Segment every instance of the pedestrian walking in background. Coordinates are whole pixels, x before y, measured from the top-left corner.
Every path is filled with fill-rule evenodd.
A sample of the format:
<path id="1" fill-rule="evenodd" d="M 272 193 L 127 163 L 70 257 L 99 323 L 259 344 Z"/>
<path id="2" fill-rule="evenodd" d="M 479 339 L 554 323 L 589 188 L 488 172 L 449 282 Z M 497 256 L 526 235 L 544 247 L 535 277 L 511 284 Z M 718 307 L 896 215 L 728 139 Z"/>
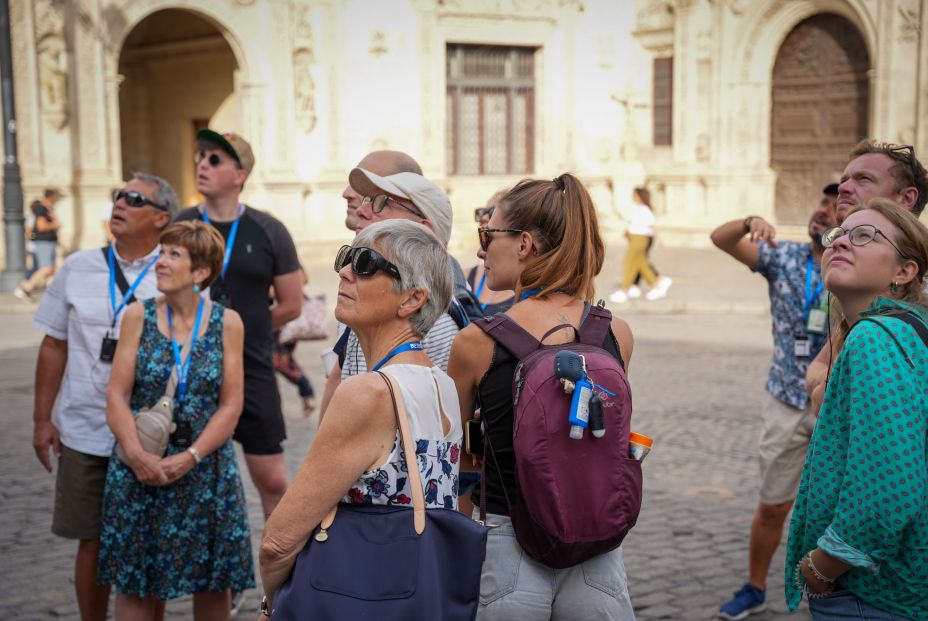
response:
<path id="1" fill-rule="evenodd" d="M 621 287 L 610 295 L 610 301 L 617 303 L 625 302 L 630 298 L 640 297 L 641 293 L 636 283 L 642 276 L 650 288 L 645 295 L 646 300 L 654 300 L 664 297 L 673 281 L 668 277 L 659 276 L 651 265 L 648 256 L 656 234 L 656 220 L 650 200 L 650 192 L 642 187 L 637 187 L 632 191 L 633 205 L 625 235 L 628 242 L 623 271 Z"/>
<path id="2" fill-rule="evenodd" d="M 115 194 L 111 224 L 115 242 L 101 253 L 100 247 L 81 251 L 69 256 L 40 302 L 32 324 L 46 333 L 39 348 L 35 377 L 33 446 L 40 462 L 50 473 L 54 466 L 48 451 L 53 450 L 57 463 L 52 533 L 62 537 L 79 540 L 73 582 L 82 621 L 104 621 L 107 617 L 110 585 L 97 583 L 101 515 L 108 462 L 115 442 L 106 421 L 106 391 L 119 332 L 126 308 L 133 300 L 146 300 L 157 293 L 153 266 L 159 254 L 159 237 L 178 209 L 176 193 L 164 179 L 138 172 Z M 51 410 L 58 399 L 54 419 Z"/>
<path id="3" fill-rule="evenodd" d="M 418 463 L 407 464 L 390 392 L 382 376 L 367 371 L 344 379 L 337 387 L 308 454 L 295 479 L 267 523 L 260 548 L 261 575 L 270 609 L 279 588 L 289 578 L 298 555 L 314 530 L 337 503 L 411 506 L 410 468 L 419 468 L 426 507 L 455 509 L 462 433 L 460 414 L 453 382 L 426 354 L 422 341 L 433 325 L 445 312 L 453 295 L 453 272 L 444 245 L 424 225 L 396 219 L 366 226 L 350 246 L 343 246 L 334 261 L 340 284 L 335 318 L 349 327 L 359 340 L 369 369 L 383 372 L 397 383 L 405 404 Z M 361 567 L 344 583 L 333 573 L 328 576 L 335 593 L 366 593 L 372 587 L 371 567 Z M 395 543 L 390 533 L 371 532 L 370 545 Z M 444 568 L 452 576 L 457 568 L 451 563 Z M 321 612 L 306 610 L 305 619 Z"/>
<path id="4" fill-rule="evenodd" d="M 308 377 L 294 356 L 295 349 L 299 341 L 295 340 L 285 342 L 281 341 L 281 330 L 276 330 L 273 334 L 274 342 L 273 363 L 276 371 L 297 388 L 302 404 L 304 416 L 309 416 L 316 410 L 316 401 L 313 387 Z M 308 279 L 305 269 L 300 267 L 302 286 L 308 285 Z"/>
<path id="5" fill-rule="evenodd" d="M 527 620 L 587 619 L 633 621 L 634 613 L 628 594 L 621 546 L 569 567 L 554 568 L 540 562 L 526 553 L 517 540 L 510 507 L 524 491 L 517 479 L 514 428 L 513 378 L 520 359 L 474 324 L 463 329 L 454 343 L 449 371 L 456 384 L 462 412 L 470 420 L 478 397 L 487 438 L 484 444 L 493 448 L 485 452 L 484 482 L 471 499 L 475 507 L 484 501 L 489 525 L 499 526 L 489 531 L 477 619 L 484 621 L 520 619 Z M 503 316 L 536 341 L 547 345 L 572 343 L 590 312 L 587 303 L 594 299 L 593 279 L 601 270 L 605 253 L 592 200 L 578 179 L 568 173 L 552 180 L 523 180 L 504 196 L 486 226 L 479 229 L 488 286 L 494 290 L 514 290 L 520 298 Z M 632 355 L 633 337 L 626 322 L 613 316 L 600 347 L 626 369 Z M 586 488 L 589 473 L 579 469 L 574 474 L 577 486 Z M 564 410 L 563 433 L 568 436 L 568 410 Z M 614 429 L 611 442 L 628 442 Z M 569 513 L 571 507 L 557 507 L 558 512 Z M 530 493 L 549 494 L 546 490 L 535 490 Z"/>
<path id="6" fill-rule="evenodd" d="M 116 585 L 116 619 L 161 619 L 165 601 L 193 593 L 194 619 L 229 619 L 232 591 L 254 587 L 252 556 L 244 490 L 231 437 L 243 407 L 243 325 L 238 313 L 200 294 L 221 273 L 224 239 L 213 227 L 197 221 L 171 224 L 161 237 L 161 251 L 155 267 L 158 287 L 163 296 L 129 306 L 123 323 L 107 393 L 107 421 L 125 455 L 126 464 L 114 454 L 107 471 L 101 535 L 99 583 Z M 140 442 L 134 415 L 153 406 L 166 394 L 169 381 L 176 382 L 172 414 L 175 427 L 163 456 L 147 452 Z"/>
<path id="7" fill-rule="evenodd" d="M 29 240 L 33 262 L 33 268 L 27 278 L 20 282 L 13 292 L 15 296 L 28 301 L 33 301 L 33 296 L 37 289 L 45 287 L 55 272 L 56 254 L 58 239 L 58 232 L 61 226 L 55 211 L 55 206 L 62 196 L 57 189 L 46 189 L 42 199 L 34 202 L 31 207 L 32 226 Z"/>
<path id="8" fill-rule="evenodd" d="M 841 226 L 825 232 L 824 283 L 843 309 L 844 319 L 838 327 L 844 343 L 828 379 L 823 406 L 811 440 L 790 527 L 786 563 L 786 592 L 789 609 L 796 610 L 805 592 L 815 621 L 852 620 L 928 619 L 928 462 L 926 456 L 928 437 L 928 377 L 928 310 L 923 286 L 928 262 L 928 230 L 914 215 L 890 200 L 879 198 L 851 211 Z"/>
<path id="9" fill-rule="evenodd" d="M 820 202 L 812 211 L 808 225 L 809 243 L 778 241 L 774 227 L 758 216 L 734 220 L 721 225 L 712 232 L 711 239 L 716 246 L 768 280 L 774 348 L 766 386 L 767 395 L 759 406 L 762 422 L 762 430 L 758 453 L 760 472 L 759 501 L 750 529 L 748 582 L 719 608 L 719 617 L 734 621 L 765 610 L 767 576 L 772 559 L 781 541 L 783 526 L 795 496 L 809 441 L 816 418 L 816 412 L 810 409 L 804 380 L 807 367 L 825 341 L 827 302 L 821 275 L 822 234 L 834 225 L 834 186 L 825 187 Z"/>

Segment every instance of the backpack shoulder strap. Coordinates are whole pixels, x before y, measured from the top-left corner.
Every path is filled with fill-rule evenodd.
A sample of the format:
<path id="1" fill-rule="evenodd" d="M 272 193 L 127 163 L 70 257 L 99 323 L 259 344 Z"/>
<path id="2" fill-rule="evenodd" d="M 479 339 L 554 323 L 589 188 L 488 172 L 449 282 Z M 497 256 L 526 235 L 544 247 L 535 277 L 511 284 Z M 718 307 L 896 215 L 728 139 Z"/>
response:
<path id="1" fill-rule="evenodd" d="M 915 366 L 908 353 L 884 321 L 878 320 L 881 318 L 892 318 L 897 319 L 913 327 L 927 348 L 928 346 L 928 329 L 914 314 L 907 312 L 903 312 L 869 317 L 862 317 L 852 328 L 865 321 L 872 323 L 878 326 L 886 332 L 901 351 L 906 362 L 911 369 Z"/>
<path id="2" fill-rule="evenodd" d="M 911 326 L 916 332 L 926 346 L 928 346 L 928 327 L 914 314 L 909 312 L 892 316 Z"/>
<path id="3" fill-rule="evenodd" d="M 524 359 L 539 348 L 540 344 L 535 338 L 514 321 L 504 314 L 500 314 L 481 320 L 473 322 L 491 338 L 520 360 Z"/>
<path id="4" fill-rule="evenodd" d="M 584 313 L 578 332 L 580 343 L 601 348 L 611 326 L 612 314 L 608 309 L 587 303 Z"/>

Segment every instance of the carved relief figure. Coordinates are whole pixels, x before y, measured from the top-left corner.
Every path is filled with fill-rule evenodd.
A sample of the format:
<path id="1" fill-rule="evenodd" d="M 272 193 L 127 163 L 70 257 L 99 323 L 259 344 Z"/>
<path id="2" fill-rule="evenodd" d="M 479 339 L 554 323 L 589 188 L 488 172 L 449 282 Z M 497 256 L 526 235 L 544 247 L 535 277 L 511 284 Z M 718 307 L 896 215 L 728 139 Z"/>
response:
<path id="1" fill-rule="evenodd" d="M 313 58 L 312 52 L 304 47 L 295 51 L 293 57 L 295 109 L 296 121 L 299 127 L 308 133 L 313 131 L 317 122 L 317 117 L 315 107 L 315 85 L 311 75 Z"/>

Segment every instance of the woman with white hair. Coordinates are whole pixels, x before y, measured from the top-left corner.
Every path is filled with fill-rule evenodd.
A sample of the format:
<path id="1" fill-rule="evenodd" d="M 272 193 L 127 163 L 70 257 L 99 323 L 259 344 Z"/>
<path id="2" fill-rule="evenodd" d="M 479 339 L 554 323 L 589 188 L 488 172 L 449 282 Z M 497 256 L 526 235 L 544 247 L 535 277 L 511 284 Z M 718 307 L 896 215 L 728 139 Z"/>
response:
<path id="1" fill-rule="evenodd" d="M 358 336 L 369 369 L 385 373 L 398 385 L 407 411 L 427 508 L 456 509 L 460 450 L 462 435 L 460 412 L 454 382 L 425 355 L 420 341 L 450 304 L 453 282 L 450 260 L 443 246 L 425 226 L 405 220 L 390 220 L 372 224 L 360 232 L 351 246 L 342 246 L 334 263 L 340 279 L 335 316 Z M 395 505 L 411 505 L 412 492 L 389 386 L 373 371 L 344 379 L 336 390 L 306 458 L 292 484 L 268 520 L 260 548 L 260 569 L 268 601 L 291 574 L 296 558 L 314 530 L 336 503 Z"/>

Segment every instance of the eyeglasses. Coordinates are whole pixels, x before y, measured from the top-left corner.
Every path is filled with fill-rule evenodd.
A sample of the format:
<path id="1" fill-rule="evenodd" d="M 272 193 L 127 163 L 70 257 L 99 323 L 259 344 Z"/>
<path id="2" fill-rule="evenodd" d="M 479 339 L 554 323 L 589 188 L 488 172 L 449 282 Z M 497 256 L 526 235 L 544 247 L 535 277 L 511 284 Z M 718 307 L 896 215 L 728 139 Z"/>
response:
<path id="1" fill-rule="evenodd" d="M 846 234 L 850 243 L 855 246 L 861 247 L 866 245 L 873 241 L 877 235 L 882 236 L 898 253 L 902 258 L 907 258 L 905 254 L 881 231 L 873 225 L 863 224 L 848 230 L 838 227 L 834 227 L 827 230 L 822 234 L 822 245 L 826 248 L 832 247 L 837 240 Z"/>
<path id="2" fill-rule="evenodd" d="M 365 247 L 353 247 L 349 245 L 345 245 L 340 248 L 335 259 L 334 268 L 336 272 L 340 272 L 344 267 L 350 264 L 354 273 L 359 276 L 372 276 L 380 269 L 398 281 L 401 281 L 401 276 L 397 267 L 375 250 Z"/>
<path id="3" fill-rule="evenodd" d="M 195 156 L 195 162 L 198 166 L 202 161 L 206 160 L 210 167 L 215 168 L 220 166 L 223 162 L 223 158 L 217 153 L 211 153 L 207 156 L 204 150 L 198 150 Z M 230 158 L 237 168 L 240 168 L 239 164 L 232 158 Z"/>
<path id="4" fill-rule="evenodd" d="M 386 207 L 388 203 L 392 203 L 421 219 L 429 220 L 424 214 L 415 207 L 411 207 L 385 194 L 381 194 L 373 197 L 362 197 L 361 205 L 371 204 L 371 211 L 375 214 L 381 213 Z"/>
<path id="5" fill-rule="evenodd" d="M 134 208 L 140 208 L 146 205 L 151 205 L 157 209 L 167 211 L 167 207 L 155 202 L 136 191 L 132 191 L 116 190 L 113 195 L 113 201 L 114 203 L 122 199 L 125 203 L 127 205 Z"/>
<path id="6" fill-rule="evenodd" d="M 908 166 L 911 177 L 911 181 L 914 185 L 918 177 L 917 162 L 914 152 L 914 147 L 911 145 L 886 145 L 889 151 L 896 155 L 900 156 L 897 161 L 903 162 Z"/>
<path id="7" fill-rule="evenodd" d="M 492 228 L 485 226 L 477 228 L 479 241 L 481 247 L 483 251 L 487 251 L 492 240 L 490 233 L 498 232 L 501 233 L 520 233 L 524 231 L 522 229 L 506 228 Z"/>

